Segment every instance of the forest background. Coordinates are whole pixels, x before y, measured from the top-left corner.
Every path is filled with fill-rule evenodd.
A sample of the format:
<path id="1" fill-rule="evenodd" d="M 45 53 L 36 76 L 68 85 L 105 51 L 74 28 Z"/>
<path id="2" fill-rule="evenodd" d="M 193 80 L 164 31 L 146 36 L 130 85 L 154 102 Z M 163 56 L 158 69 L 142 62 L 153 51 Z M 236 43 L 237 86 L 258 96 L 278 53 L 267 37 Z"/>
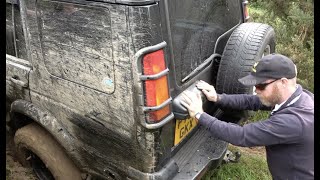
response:
<path id="1" fill-rule="evenodd" d="M 312 92 L 314 92 L 314 1 L 308 0 L 274 0 L 270 1 L 260 0 L 249 0 L 249 12 L 251 17 L 251 21 L 265 23 L 271 25 L 274 29 L 276 33 L 276 52 L 290 57 L 295 63 L 298 69 L 298 83 Z"/>

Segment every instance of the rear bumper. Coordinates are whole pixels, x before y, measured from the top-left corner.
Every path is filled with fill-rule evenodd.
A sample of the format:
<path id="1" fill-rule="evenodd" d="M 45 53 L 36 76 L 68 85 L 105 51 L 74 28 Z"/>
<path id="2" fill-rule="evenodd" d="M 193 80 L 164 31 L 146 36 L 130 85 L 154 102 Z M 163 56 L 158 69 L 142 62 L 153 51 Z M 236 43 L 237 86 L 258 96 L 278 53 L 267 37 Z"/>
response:
<path id="1" fill-rule="evenodd" d="M 152 173 L 143 173 L 139 171 L 134 169 L 130 169 L 129 176 L 134 179 L 141 179 L 166 180 L 171 179 L 178 180 L 187 179 L 187 180 L 199 178 L 204 175 L 206 171 L 210 168 L 216 168 L 221 162 L 227 149 L 227 143 L 212 136 L 209 131 L 207 131 L 205 127 L 200 126 L 195 133 L 177 153 L 171 159 L 160 171 Z"/>

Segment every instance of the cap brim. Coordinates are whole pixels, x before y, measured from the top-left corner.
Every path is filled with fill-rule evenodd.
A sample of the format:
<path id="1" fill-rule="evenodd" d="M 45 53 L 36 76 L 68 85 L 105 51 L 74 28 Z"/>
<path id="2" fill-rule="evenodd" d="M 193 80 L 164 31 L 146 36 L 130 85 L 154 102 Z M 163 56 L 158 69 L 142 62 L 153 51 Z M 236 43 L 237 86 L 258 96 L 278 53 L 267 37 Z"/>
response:
<path id="1" fill-rule="evenodd" d="M 245 86 L 252 86 L 263 83 L 264 81 L 268 80 L 268 78 L 262 77 L 252 76 L 254 75 L 250 74 L 242 78 L 238 79 L 239 82 Z"/>

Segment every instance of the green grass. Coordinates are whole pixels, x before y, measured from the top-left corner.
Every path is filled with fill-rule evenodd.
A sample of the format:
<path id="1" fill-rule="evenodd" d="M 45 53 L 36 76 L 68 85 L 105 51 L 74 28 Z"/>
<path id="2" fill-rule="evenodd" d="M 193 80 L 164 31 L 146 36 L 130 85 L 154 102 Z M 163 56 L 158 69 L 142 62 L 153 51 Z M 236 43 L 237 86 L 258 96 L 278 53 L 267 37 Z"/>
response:
<path id="1" fill-rule="evenodd" d="M 242 125 L 250 123 L 255 122 L 262 120 L 268 119 L 270 112 L 271 111 L 260 111 L 260 110 L 253 113 L 255 114 L 246 121 L 241 124 Z"/>
<path id="2" fill-rule="evenodd" d="M 223 164 L 218 168 L 213 170 L 209 170 L 202 179 L 205 180 L 271 180 L 272 178 L 268 169 L 267 163 L 264 154 L 255 154 L 241 150 L 239 147 L 233 146 L 229 146 L 228 149 L 233 152 L 239 151 L 240 149 L 241 155 L 239 163 L 233 163 Z M 269 115 L 270 111 L 257 111 L 254 115 L 242 124 L 245 124 L 262 120 L 267 119 Z"/>
<path id="3" fill-rule="evenodd" d="M 238 163 L 231 163 L 223 164 L 218 168 L 210 171 L 206 173 L 202 180 L 271 180 L 272 178 L 268 169 L 265 157 L 263 157 L 264 155 L 255 154 L 251 154 L 247 152 L 240 151 L 241 155 L 240 159 Z M 237 151 L 238 147 L 234 147 L 230 148 L 229 146 L 229 150 L 233 152 Z"/>

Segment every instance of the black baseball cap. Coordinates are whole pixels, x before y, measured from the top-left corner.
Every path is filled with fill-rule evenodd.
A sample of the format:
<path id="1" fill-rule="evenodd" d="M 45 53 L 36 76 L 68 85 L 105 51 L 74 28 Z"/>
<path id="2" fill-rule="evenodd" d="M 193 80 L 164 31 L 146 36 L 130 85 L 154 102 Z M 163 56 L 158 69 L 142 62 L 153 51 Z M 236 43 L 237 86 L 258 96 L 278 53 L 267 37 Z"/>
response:
<path id="1" fill-rule="evenodd" d="M 283 55 L 279 54 L 270 54 L 261 58 L 261 60 L 255 63 L 251 70 L 250 74 L 242 78 L 238 79 L 240 83 L 241 83 L 246 86 L 252 86 L 263 83 L 264 82 L 269 79 L 278 79 L 285 78 L 290 79 L 295 78 L 297 74 L 295 65 L 291 59 Z"/>

